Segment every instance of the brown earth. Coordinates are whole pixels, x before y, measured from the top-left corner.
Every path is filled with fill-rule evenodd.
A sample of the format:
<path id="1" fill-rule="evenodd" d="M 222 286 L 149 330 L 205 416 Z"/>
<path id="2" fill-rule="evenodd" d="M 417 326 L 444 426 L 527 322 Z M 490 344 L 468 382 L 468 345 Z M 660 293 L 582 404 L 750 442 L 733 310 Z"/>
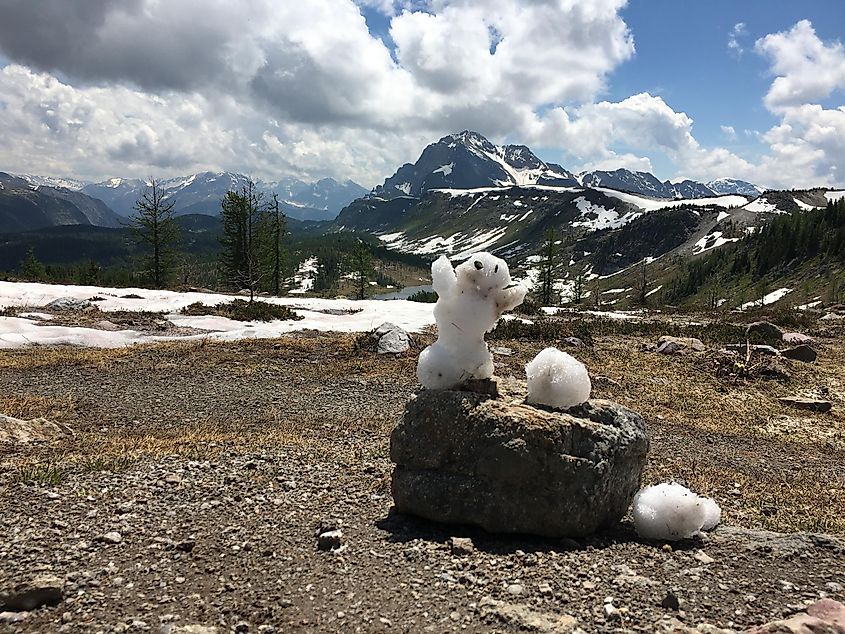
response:
<path id="1" fill-rule="evenodd" d="M 823 595 L 842 600 L 845 572 L 845 351 L 840 338 L 821 341 L 816 365 L 784 361 L 781 379 L 719 377 L 719 360 L 713 352 L 667 357 L 642 349 L 650 341 L 637 337 L 598 337 L 593 347 L 575 351 L 590 367 L 596 397 L 611 398 L 644 413 L 652 441 L 647 480 L 677 479 L 720 502 L 726 526 L 705 538 L 671 546 L 639 540 L 627 522 L 614 531 L 581 541 L 499 537 L 470 528 L 441 526 L 393 514 L 389 488 L 388 434 L 415 388 L 415 350 L 401 357 L 381 357 L 357 347 L 353 336 L 305 333 L 272 341 L 154 345 L 112 351 L 41 347 L 0 352 L 0 413 L 20 418 L 46 417 L 72 429 L 75 435 L 50 445 L 0 447 L 0 593 L 44 571 L 58 576 L 65 583 L 63 603 L 29 612 L 19 623 L 0 622 L 0 632 L 55 632 L 174 631 L 189 623 L 218 627 L 220 631 L 410 632 L 573 631 L 559 616 L 570 615 L 584 632 L 663 631 L 666 617 L 738 630 L 790 614 Z M 537 343 L 496 341 L 514 354 L 497 356 L 499 374 L 523 375 L 522 365 L 541 348 Z M 825 392 L 835 406 L 829 414 L 786 410 L 777 396 Z M 346 547 L 336 553 L 316 550 L 315 528 L 328 519 L 339 520 Z M 468 554 L 452 553 L 449 538 L 471 536 L 476 547 Z M 774 535 L 763 530 L 840 535 Z"/>

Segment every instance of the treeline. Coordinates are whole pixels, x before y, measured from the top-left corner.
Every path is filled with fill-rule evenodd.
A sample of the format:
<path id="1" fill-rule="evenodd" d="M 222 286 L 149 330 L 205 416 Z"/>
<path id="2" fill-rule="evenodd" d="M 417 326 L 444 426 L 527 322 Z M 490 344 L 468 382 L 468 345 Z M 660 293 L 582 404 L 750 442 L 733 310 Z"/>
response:
<path id="1" fill-rule="evenodd" d="M 778 277 L 789 273 L 805 262 L 818 258 L 834 262 L 845 263 L 845 198 L 834 202 L 829 202 L 826 208 L 794 212 L 775 216 L 770 222 L 736 243 L 714 250 L 708 255 L 687 261 L 680 273 L 666 285 L 666 299 L 671 302 L 678 302 L 697 293 L 703 286 L 725 284 L 743 277 L 751 284 L 758 284 L 767 277 Z"/>
<path id="2" fill-rule="evenodd" d="M 175 201 L 167 199 L 154 178 L 135 205 L 136 213 L 126 230 L 111 230 L 107 236 L 97 228 L 96 235 L 77 238 L 80 243 L 112 255 L 108 264 L 101 266 L 96 258 L 89 256 L 79 262 L 70 264 L 42 264 L 31 245 L 18 265 L 18 273 L 7 278 L 30 281 L 73 284 L 165 288 L 182 288 L 192 286 L 249 293 L 251 298 L 258 294 L 280 295 L 295 287 L 303 288 L 303 277 L 312 277 L 311 290 L 321 293 L 349 293 L 352 284 L 355 296 L 364 298 L 370 285 L 402 287 L 397 278 L 410 278 L 412 271 L 428 267 L 429 262 L 418 256 L 390 251 L 374 236 L 343 233 L 320 235 L 314 229 L 304 229 L 294 221 L 298 233 L 294 238 L 288 230 L 288 222 L 275 196 L 266 199 L 249 181 L 240 191 L 229 191 L 223 199 L 219 218 L 176 217 L 173 211 Z M 61 235 L 33 235 L 38 253 L 52 252 L 52 245 L 63 245 Z M 316 263 L 316 270 L 303 271 L 301 266 L 307 259 Z"/>

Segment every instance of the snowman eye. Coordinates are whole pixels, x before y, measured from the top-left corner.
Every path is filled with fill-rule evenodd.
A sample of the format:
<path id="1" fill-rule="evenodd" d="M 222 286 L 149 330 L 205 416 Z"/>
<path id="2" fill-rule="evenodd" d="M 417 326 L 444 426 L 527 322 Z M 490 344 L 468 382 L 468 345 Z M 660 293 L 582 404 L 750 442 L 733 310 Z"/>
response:
<path id="1" fill-rule="evenodd" d="M 483 264 L 481 261 L 477 260 L 475 261 L 474 262 L 474 266 L 477 270 L 481 270 L 483 268 Z"/>
<path id="2" fill-rule="evenodd" d="M 499 268 L 499 265 L 497 264 L 494 269 L 494 273 L 497 273 Z"/>

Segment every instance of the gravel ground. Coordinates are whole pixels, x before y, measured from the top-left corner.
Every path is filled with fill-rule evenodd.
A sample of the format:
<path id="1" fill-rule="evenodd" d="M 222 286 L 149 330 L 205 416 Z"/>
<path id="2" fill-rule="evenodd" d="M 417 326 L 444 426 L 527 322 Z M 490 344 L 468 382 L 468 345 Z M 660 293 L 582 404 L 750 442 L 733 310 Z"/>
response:
<path id="1" fill-rule="evenodd" d="M 702 539 L 668 546 L 640 541 L 626 522 L 614 532 L 579 541 L 497 537 L 471 528 L 442 526 L 394 514 L 389 489 L 388 435 L 414 388 L 414 355 L 385 359 L 355 348 L 351 337 L 302 336 L 274 342 L 155 346 L 126 351 L 94 352 L 32 350 L 6 353 L 0 361 L 0 402 L 34 416 L 49 412 L 77 434 L 51 447 L 0 448 L 0 593 L 45 572 L 59 577 L 65 588 L 61 604 L 0 618 L 0 632 L 189 632 L 189 624 L 252 632 L 515 632 L 519 631 L 648 632 L 671 631 L 670 623 L 708 623 L 734 631 L 791 614 L 824 595 L 843 600 L 845 544 L 841 538 L 805 534 L 783 535 L 759 531 L 751 519 L 742 527 L 723 527 Z M 714 448 L 713 435 L 685 428 L 686 442 L 671 425 L 649 420 L 653 437 L 652 461 L 665 468 L 693 441 Z M 343 531 L 340 549 L 319 551 L 315 532 L 321 524 Z M 756 442 L 745 447 L 712 449 L 733 461 Z M 785 449 L 760 447 L 781 457 Z M 825 451 L 807 457 L 811 466 Z M 807 449 L 796 445 L 794 461 Z"/>

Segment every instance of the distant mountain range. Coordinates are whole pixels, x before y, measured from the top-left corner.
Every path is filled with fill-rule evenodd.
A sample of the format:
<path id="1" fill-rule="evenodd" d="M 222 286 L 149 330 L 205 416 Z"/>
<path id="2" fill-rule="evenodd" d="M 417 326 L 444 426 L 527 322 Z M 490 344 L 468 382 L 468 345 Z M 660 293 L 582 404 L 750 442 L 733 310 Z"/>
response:
<path id="1" fill-rule="evenodd" d="M 333 220 L 341 209 L 355 199 L 367 193 L 366 189 L 350 180 L 340 183 L 329 177 L 310 184 L 297 179 L 285 179 L 273 182 L 256 181 L 257 190 L 269 198 L 274 193 L 278 194 L 281 205 L 287 215 L 298 220 Z M 174 209 L 177 215 L 195 214 L 216 215 L 220 212 L 220 204 L 227 191 L 239 190 L 247 183 L 248 177 L 242 174 L 227 172 L 206 172 L 182 177 L 160 180 L 159 184 L 165 193 L 165 198 L 175 200 Z M 81 192 L 104 201 L 116 212 L 124 217 L 134 214 L 134 205 L 146 187 L 146 180 L 114 178 L 104 182 L 82 185 Z"/>
<path id="2" fill-rule="evenodd" d="M 373 189 L 373 195 L 386 198 L 406 196 L 416 197 L 428 191 L 439 189 L 470 189 L 488 187 L 540 185 L 538 186 L 607 188 L 666 200 L 702 198 L 734 194 L 757 197 L 764 189 L 744 181 L 727 178 L 719 179 L 705 184 L 690 180 L 675 182 L 659 180 L 651 173 L 624 169 L 609 171 L 594 170 L 576 175 L 558 164 L 544 162 L 524 145 L 496 146 L 477 132 L 465 131 L 458 134 L 446 136 L 426 147 L 416 162 L 403 165 L 381 185 Z"/>
<path id="3" fill-rule="evenodd" d="M 29 181 L 0 171 L 0 232 L 13 232 L 67 225 L 93 225 L 105 227 L 119 227 L 123 220 L 102 201 L 70 189 L 46 186 L 32 186 Z"/>
<path id="4" fill-rule="evenodd" d="M 736 240 L 769 220 L 774 214 L 822 207 L 839 193 L 819 189 L 796 192 L 767 191 L 747 181 L 725 178 L 703 183 L 691 180 L 661 181 L 650 173 L 621 169 L 610 171 L 595 170 L 576 175 L 557 164 L 544 162 L 524 146 L 496 146 L 477 133 L 467 131 L 445 137 L 425 148 L 416 163 L 404 165 L 369 195 L 355 201 L 341 211 L 331 228 L 336 231 L 359 231 L 375 233 L 391 248 L 422 255 L 447 255 L 458 260 L 477 250 L 489 250 L 509 259 L 516 268 L 530 273 L 547 229 L 553 229 L 565 244 L 563 258 L 588 276 L 612 275 L 644 259 L 654 259 L 670 253 L 696 255 Z"/>

